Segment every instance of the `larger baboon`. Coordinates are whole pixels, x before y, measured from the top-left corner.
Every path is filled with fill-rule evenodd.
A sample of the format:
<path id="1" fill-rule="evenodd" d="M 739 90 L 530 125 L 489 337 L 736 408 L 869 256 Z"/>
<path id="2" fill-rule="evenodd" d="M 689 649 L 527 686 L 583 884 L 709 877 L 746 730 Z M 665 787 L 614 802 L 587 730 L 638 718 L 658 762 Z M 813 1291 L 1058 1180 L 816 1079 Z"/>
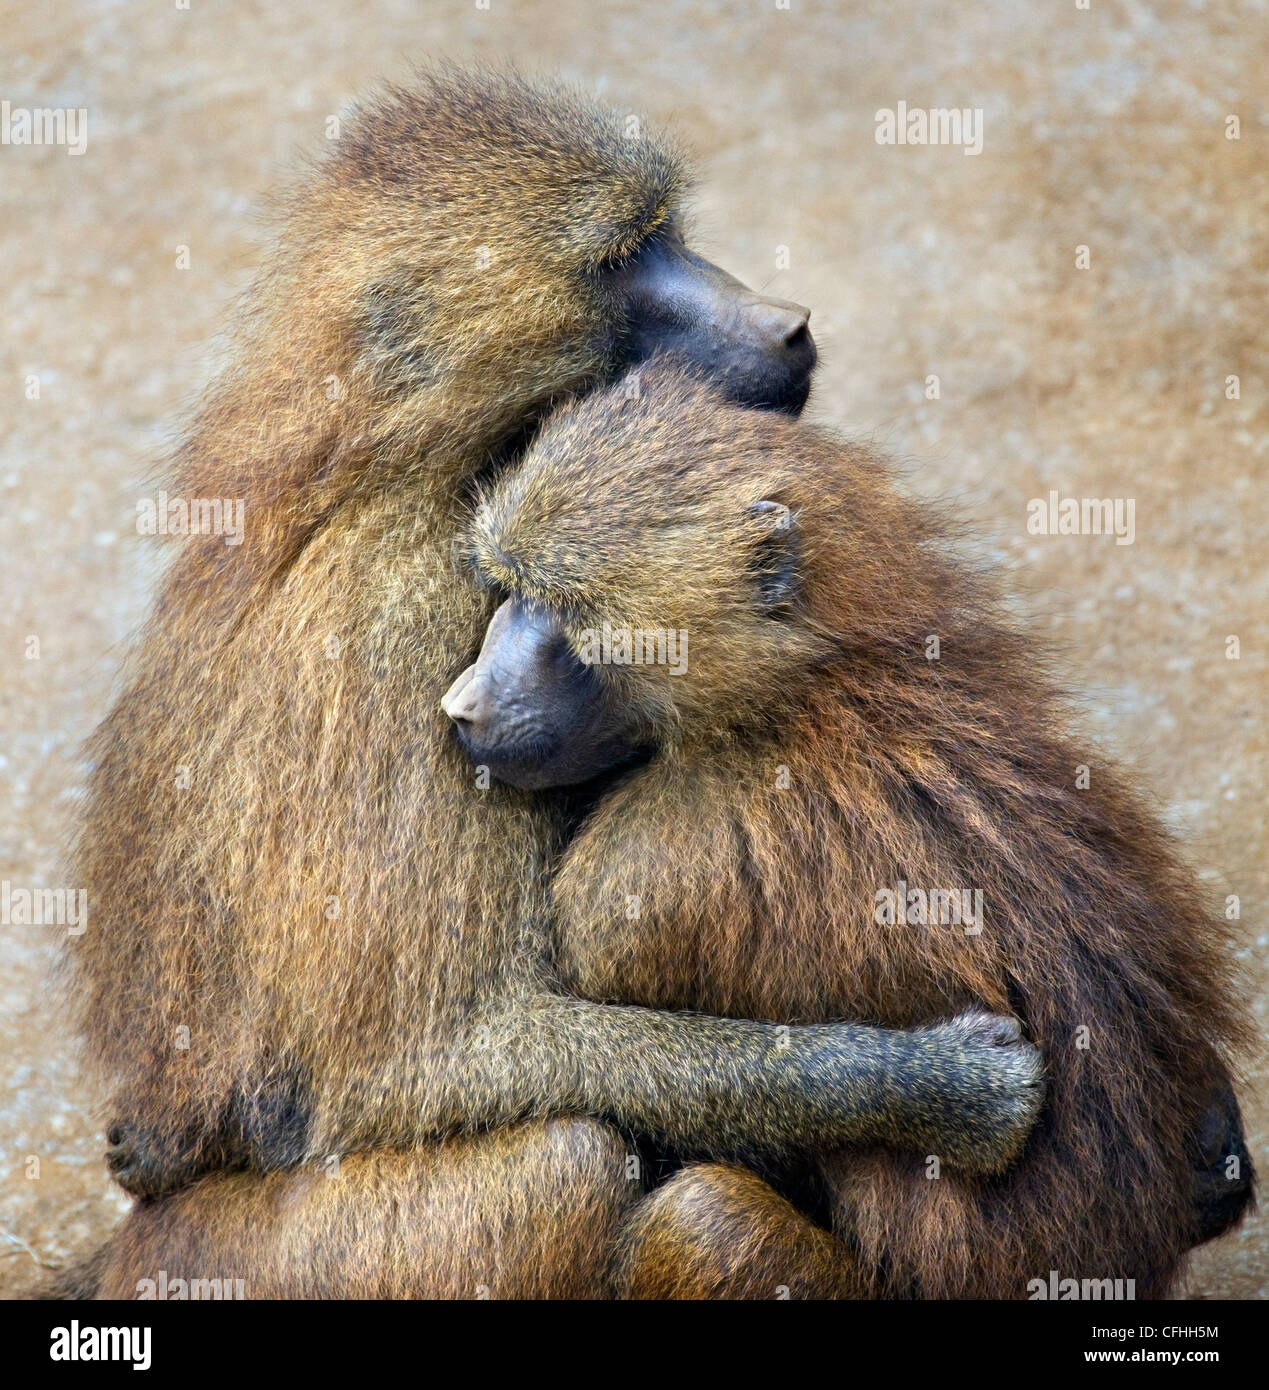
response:
<path id="1" fill-rule="evenodd" d="M 972 1005 L 1016 1013 L 1045 1055 L 1050 1087 L 1044 1116 L 1017 1166 L 991 1179 L 934 1173 L 917 1156 L 814 1150 L 835 1242 L 753 1175 L 724 1167 L 688 1167 L 640 1207 L 627 1240 L 631 1292 L 773 1296 L 777 1288 L 884 1296 L 1025 1297 L 1031 1279 L 1132 1278 L 1139 1298 L 1166 1292 L 1188 1247 L 1236 1221 L 1251 1197 L 1252 1174 L 1224 1065 L 1244 1032 L 1230 991 L 1230 943 L 1143 803 L 1111 768 L 1079 747 L 1033 648 L 999 613 L 988 586 L 955 558 L 935 514 L 899 494 L 880 458 L 794 421 L 733 407 L 683 371 L 649 365 L 635 393 L 620 385 L 558 413 L 479 509 L 473 547 L 479 573 L 503 598 L 477 663 L 457 680 L 444 702 L 472 756 L 496 776 L 530 788 L 580 782 L 635 758 L 638 764 L 604 789 L 552 877 L 553 916 L 564 985 L 589 999 L 792 1023 L 852 1017 L 899 1029 Z M 1093 761 L 1090 785 L 1076 783 L 1077 765 Z"/>
<path id="2" fill-rule="evenodd" d="M 472 482 L 501 464 L 555 398 L 602 382 L 661 342 L 706 365 L 737 401 L 797 410 L 815 359 L 803 309 L 754 295 L 686 251 L 675 224 L 683 169 L 673 154 L 582 99 L 517 79 L 441 73 L 366 110 L 292 201 L 277 251 L 253 298 L 237 357 L 209 392 L 176 462 L 176 496 L 245 499 L 244 544 L 187 543 L 168 575 L 119 700 L 97 734 L 78 861 L 95 925 L 72 945 L 88 1055 L 112 1091 L 111 1162 L 121 1182 L 141 1195 L 169 1191 L 211 1167 L 263 1169 L 568 1111 L 604 1116 L 682 1146 L 733 1154 L 806 1145 L 823 1127 L 843 1138 L 909 1133 L 950 1146 L 968 1166 L 996 1167 L 1017 1147 L 1033 1112 L 1033 1053 L 979 1017 L 938 1030 L 806 1029 L 792 1043 L 768 1025 L 703 1020 L 564 999 L 551 992 L 543 935 L 546 869 L 567 821 L 558 803 L 499 786 L 479 796 L 437 704 L 455 670 L 474 655 L 492 607 L 453 549 Z M 932 1093 L 909 1117 L 887 1101 L 890 1084 Z M 503 1181 L 495 1153 L 487 1182 Z"/>

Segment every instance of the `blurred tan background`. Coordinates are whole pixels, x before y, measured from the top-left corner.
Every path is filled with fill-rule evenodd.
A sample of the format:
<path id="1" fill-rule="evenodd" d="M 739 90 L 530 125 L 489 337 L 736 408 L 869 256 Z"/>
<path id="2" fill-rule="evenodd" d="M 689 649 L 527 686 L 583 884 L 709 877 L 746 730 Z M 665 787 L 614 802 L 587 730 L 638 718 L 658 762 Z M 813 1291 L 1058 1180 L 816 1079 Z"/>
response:
<path id="1" fill-rule="evenodd" d="M 163 541 L 135 535 L 135 503 L 208 369 L 210 340 L 258 258 L 260 197 L 296 149 L 321 146 L 326 118 L 369 85 L 428 55 L 501 60 L 560 71 L 635 113 L 674 121 L 700 157 L 698 240 L 706 254 L 751 283 L 812 305 L 823 362 L 811 414 L 871 436 L 913 463 L 913 487 L 954 493 L 987 536 L 1039 633 L 1064 645 L 1095 736 L 1141 766 L 1166 818 L 1186 839 L 1213 911 L 1240 896 L 1246 975 L 1264 1025 L 1269 867 L 1266 851 L 1269 407 L 1264 325 L 1269 274 L 1269 18 L 1262 3 L 1048 2 L 900 0 L 627 0 L 312 0 L 301 7 L 246 2 L 6 4 L 0 5 L 0 97 L 15 106 L 88 108 L 87 152 L 1 145 L 0 548 L 6 559 L 0 620 L 0 877 L 25 888 L 62 886 L 59 853 L 79 774 L 78 744 L 105 709 L 122 642 L 143 616 Z M 100 1118 L 81 1086 L 46 981 L 56 932 L 0 925 L 0 1291 L 20 1293 L 48 1266 L 93 1246 L 126 1207 L 105 1176 Z M 1025 503 L 1053 489 L 1067 496 L 1134 497 L 1137 539 L 1028 536 Z M 983 108 L 984 151 L 877 145 L 874 112 L 908 106 Z M 1266 1225 L 1256 1220 L 1196 1258 L 1189 1288 L 1197 1296 L 1266 1296 Z M 1264 1058 L 1254 1059 L 1244 1095 L 1253 1153 L 1269 1170 Z M 1241 659 L 1226 659 L 1227 636 L 1240 637 Z M 941 399 L 926 399 L 928 375 L 939 376 Z"/>

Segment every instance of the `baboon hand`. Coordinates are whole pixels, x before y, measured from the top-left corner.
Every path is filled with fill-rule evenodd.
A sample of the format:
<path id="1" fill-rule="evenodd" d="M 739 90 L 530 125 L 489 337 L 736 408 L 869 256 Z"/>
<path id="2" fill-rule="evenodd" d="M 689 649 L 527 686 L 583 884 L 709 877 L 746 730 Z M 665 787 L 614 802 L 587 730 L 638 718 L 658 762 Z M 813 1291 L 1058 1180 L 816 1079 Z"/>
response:
<path id="1" fill-rule="evenodd" d="M 197 1177 L 204 1167 L 189 1148 L 162 1141 L 154 1132 L 134 1123 L 117 1121 L 108 1128 L 106 1162 L 114 1180 L 129 1193 L 140 1198 L 160 1196 L 187 1185 Z"/>
<path id="2" fill-rule="evenodd" d="M 928 1132 L 929 1154 L 940 1157 L 952 1168 L 966 1173 L 990 1175 L 1003 1171 L 1018 1157 L 1039 1115 L 1045 1095 L 1043 1059 L 1038 1049 L 1023 1038 L 1019 1022 L 1015 1019 L 975 1009 L 930 1030 L 939 1040 L 931 1058 L 929 1081 L 934 1093 L 924 1096 L 933 1124 Z"/>

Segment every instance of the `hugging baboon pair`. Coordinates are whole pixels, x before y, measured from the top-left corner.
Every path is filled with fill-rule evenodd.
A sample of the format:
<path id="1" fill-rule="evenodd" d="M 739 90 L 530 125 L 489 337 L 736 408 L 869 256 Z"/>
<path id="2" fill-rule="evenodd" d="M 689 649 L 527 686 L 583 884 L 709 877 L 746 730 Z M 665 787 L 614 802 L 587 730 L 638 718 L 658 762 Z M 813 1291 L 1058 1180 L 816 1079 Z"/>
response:
<path id="1" fill-rule="evenodd" d="M 680 161 L 598 108 L 516 78 L 437 73 L 367 111 L 293 206 L 277 258 L 261 284 L 240 357 L 211 390 L 178 459 L 185 494 L 246 498 L 249 531 L 242 547 L 187 546 L 168 577 L 123 695 L 98 734 L 79 860 L 98 925 L 73 945 L 87 1043 L 113 1094 L 112 1166 L 142 1201 L 84 1285 L 126 1294 L 155 1270 L 225 1270 L 261 1293 L 504 1293 L 1011 1293 L 1046 1270 L 1136 1275 L 1140 1290 L 1164 1287 L 1199 1229 L 1194 1146 L 1238 1147 L 1237 1111 L 1225 1125 L 1223 1050 L 1237 1038 L 1214 928 L 1133 800 L 1109 788 L 1069 791 L 1068 755 L 1009 633 L 869 462 L 795 424 L 815 358 L 803 310 L 753 295 L 688 252 L 677 231 Z M 873 923 L 874 894 L 901 881 L 986 890 L 989 912 L 979 936 Z M 596 620 L 690 632 L 689 669 L 583 667 L 570 657 L 579 627 Z M 483 661 L 451 700 L 472 744 L 496 704 L 491 767 L 539 787 L 609 769 L 580 792 L 479 785 L 437 705 L 499 607 Z M 716 384 L 652 363 L 638 393 L 602 394 L 555 418 L 500 492 L 496 481 L 558 398 L 591 390 L 662 347 Z M 676 1155 L 746 1163 L 687 1167 L 647 1198 L 626 1173 L 629 1146 L 604 1121 Z M 1021 1162 L 990 1178 L 1018 1148 L 1038 1098 L 1033 1050 L 974 1006 L 1017 1016 L 1047 1055 L 1050 1100 Z M 479 585 L 457 538 L 478 483 L 492 485 L 473 546 Z M 514 671 L 529 673 L 512 706 L 476 700 L 491 670 Z M 968 1172 L 917 1177 L 911 1164 L 932 1152 Z M 1246 1195 L 1247 1168 L 1215 1197 L 1235 1215 Z M 924 661 L 929 631 L 956 660 Z M 564 685 L 541 677 L 550 648 Z M 312 1161 L 345 1155 L 334 1179 Z M 911 1162 L 875 1146 L 914 1144 Z"/>

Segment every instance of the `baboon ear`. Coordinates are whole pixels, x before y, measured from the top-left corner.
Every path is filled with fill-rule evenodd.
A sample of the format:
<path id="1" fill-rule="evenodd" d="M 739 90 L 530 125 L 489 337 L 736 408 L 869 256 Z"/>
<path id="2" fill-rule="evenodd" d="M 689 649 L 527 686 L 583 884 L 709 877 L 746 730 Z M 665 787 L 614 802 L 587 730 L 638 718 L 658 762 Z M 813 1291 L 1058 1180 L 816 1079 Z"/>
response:
<path id="1" fill-rule="evenodd" d="M 752 504 L 748 510 L 750 518 L 758 524 L 760 534 L 752 561 L 763 611 L 770 613 L 789 605 L 797 594 L 798 536 L 793 513 L 787 505 L 771 500 L 762 500 Z"/>

